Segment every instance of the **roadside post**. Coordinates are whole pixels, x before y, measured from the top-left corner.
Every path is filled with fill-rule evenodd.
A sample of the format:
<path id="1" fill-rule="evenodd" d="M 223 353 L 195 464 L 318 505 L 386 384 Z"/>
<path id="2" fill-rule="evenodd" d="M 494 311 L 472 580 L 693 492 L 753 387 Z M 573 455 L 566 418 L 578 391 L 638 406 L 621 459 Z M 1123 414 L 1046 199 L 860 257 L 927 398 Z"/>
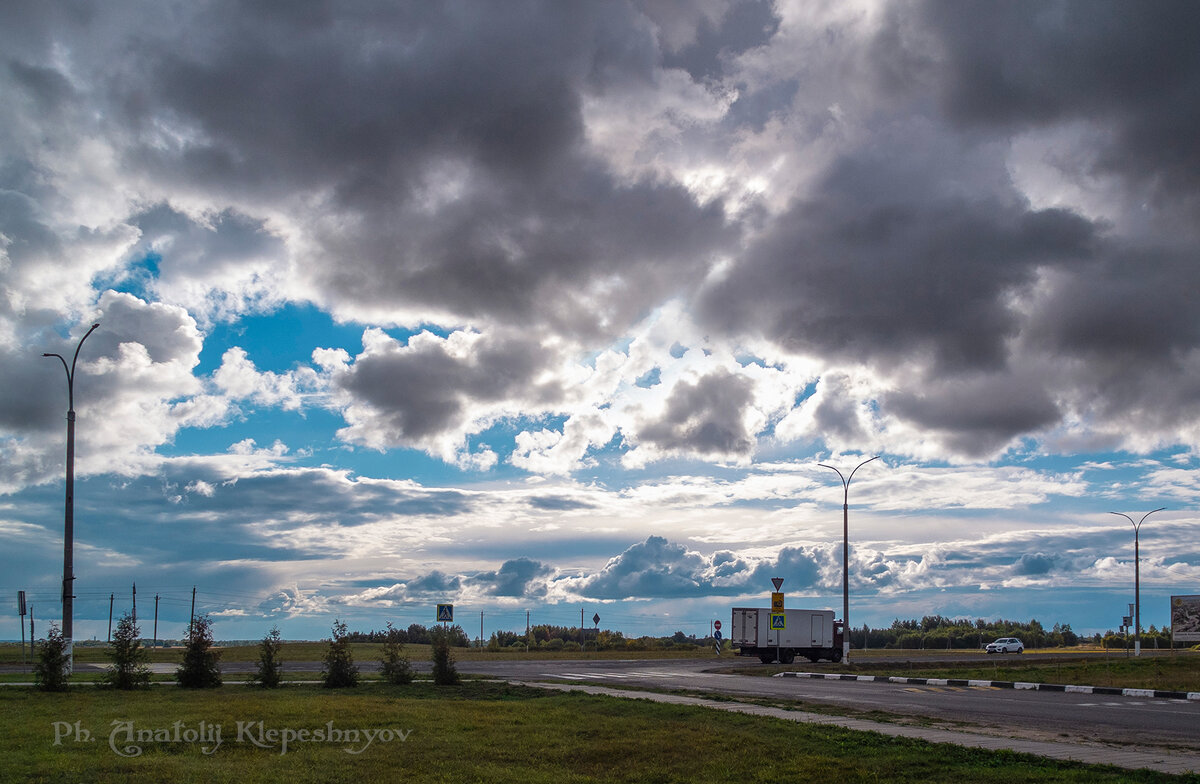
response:
<path id="1" fill-rule="evenodd" d="M 714 633 L 713 631 L 715 653 L 719 656 L 722 652 L 722 642 L 721 621 L 716 619 L 713 623 Z"/>

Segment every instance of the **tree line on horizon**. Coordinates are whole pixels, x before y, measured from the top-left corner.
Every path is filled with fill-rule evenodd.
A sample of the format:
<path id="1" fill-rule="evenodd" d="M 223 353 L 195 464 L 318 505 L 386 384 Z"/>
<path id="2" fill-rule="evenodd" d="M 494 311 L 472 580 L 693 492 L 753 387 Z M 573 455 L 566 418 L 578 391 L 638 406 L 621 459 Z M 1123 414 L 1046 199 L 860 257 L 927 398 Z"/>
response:
<path id="1" fill-rule="evenodd" d="M 1026 621 L 952 618 L 932 614 L 919 619 L 895 619 L 889 627 L 875 628 L 866 625 L 852 629 L 849 637 L 854 649 L 979 649 L 998 637 L 1019 637 L 1027 648 L 1073 647 L 1082 644 L 1091 644 L 1109 648 L 1122 648 L 1132 645 L 1134 635 L 1111 630 L 1090 635 L 1078 635 L 1068 623 L 1056 623 L 1048 630 L 1037 618 Z M 538 624 L 530 627 L 528 633 L 500 630 L 493 632 L 485 645 L 487 650 L 575 651 L 586 650 L 685 650 L 712 647 L 713 636 L 699 636 L 678 631 L 664 636 L 647 635 L 628 637 L 618 630 Z M 431 638 L 441 627 L 428 627 L 414 623 L 404 629 L 395 631 L 406 644 L 430 644 Z M 1171 648 L 1170 628 L 1151 625 L 1142 631 L 1142 646 L 1150 648 Z M 451 646 L 466 648 L 476 644 L 460 625 L 446 627 Z M 381 642 L 388 636 L 385 631 L 348 632 L 347 640 L 354 642 Z"/>

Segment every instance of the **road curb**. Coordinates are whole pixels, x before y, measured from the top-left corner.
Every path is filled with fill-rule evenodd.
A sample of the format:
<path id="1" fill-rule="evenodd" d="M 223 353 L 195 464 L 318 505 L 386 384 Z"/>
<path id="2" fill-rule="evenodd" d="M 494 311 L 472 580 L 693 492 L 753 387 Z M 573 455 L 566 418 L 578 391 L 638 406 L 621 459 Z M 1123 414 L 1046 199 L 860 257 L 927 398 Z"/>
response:
<path id="1" fill-rule="evenodd" d="M 780 672 L 771 677 L 787 677 L 850 681 L 883 682 L 902 684 L 967 687 L 982 687 L 1104 695 L 1200 701 L 1200 692 L 1190 692 L 1144 689 L 998 681 L 980 680 L 857 675 L 844 673 L 826 673 Z"/>

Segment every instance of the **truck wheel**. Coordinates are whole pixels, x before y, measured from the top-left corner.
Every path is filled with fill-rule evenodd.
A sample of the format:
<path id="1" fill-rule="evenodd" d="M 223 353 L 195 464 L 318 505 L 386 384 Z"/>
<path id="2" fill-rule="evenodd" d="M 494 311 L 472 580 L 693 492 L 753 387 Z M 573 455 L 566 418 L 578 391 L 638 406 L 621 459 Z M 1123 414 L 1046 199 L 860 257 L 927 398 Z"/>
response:
<path id="1" fill-rule="evenodd" d="M 787 651 L 781 652 L 781 656 L 780 660 L 782 664 L 789 665 L 793 663 L 796 655 L 794 651 L 789 650 Z"/>
<path id="2" fill-rule="evenodd" d="M 774 662 L 774 656 L 770 654 L 760 654 L 759 656 L 761 663 L 766 664 L 770 664 Z"/>

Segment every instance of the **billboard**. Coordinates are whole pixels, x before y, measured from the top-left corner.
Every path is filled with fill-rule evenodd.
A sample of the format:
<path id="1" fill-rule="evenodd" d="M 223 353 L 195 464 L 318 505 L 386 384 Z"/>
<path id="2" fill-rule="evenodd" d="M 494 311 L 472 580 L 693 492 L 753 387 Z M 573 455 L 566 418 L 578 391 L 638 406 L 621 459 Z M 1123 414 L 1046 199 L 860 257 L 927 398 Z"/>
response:
<path id="1" fill-rule="evenodd" d="M 1171 618 L 1172 640 L 1178 642 L 1200 642 L 1200 595 L 1171 596 Z"/>

